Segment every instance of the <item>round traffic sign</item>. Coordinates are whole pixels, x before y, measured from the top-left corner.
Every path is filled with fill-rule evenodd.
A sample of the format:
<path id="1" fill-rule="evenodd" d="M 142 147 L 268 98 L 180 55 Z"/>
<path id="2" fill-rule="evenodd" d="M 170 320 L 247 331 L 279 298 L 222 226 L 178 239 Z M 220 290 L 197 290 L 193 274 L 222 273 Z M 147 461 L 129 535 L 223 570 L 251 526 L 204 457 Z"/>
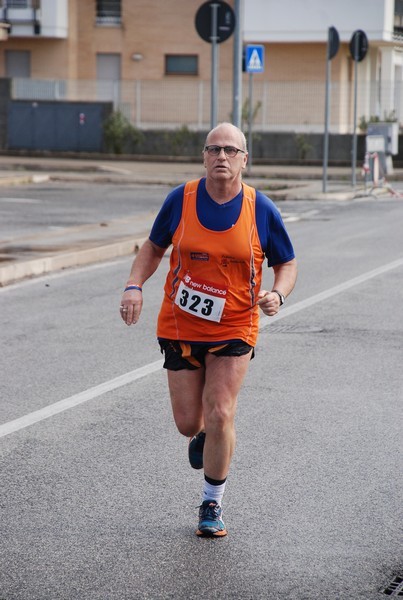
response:
<path id="1" fill-rule="evenodd" d="M 339 34 L 336 28 L 332 26 L 333 27 L 329 27 L 328 32 L 328 58 L 329 60 L 333 59 L 336 55 L 339 49 L 340 42 L 339 38 Z"/>
<path id="2" fill-rule="evenodd" d="M 211 43 L 213 42 L 214 32 L 212 32 L 214 11 L 217 11 L 217 29 L 215 33 L 215 42 L 220 43 L 228 39 L 233 33 L 235 26 L 235 14 L 232 8 L 227 3 L 222 0 L 211 0 L 201 5 L 196 14 L 195 20 L 195 24 L 197 32 L 204 41 Z"/>
<path id="3" fill-rule="evenodd" d="M 364 31 L 360 30 L 356 30 L 353 34 L 349 45 L 350 53 L 354 61 L 359 62 L 363 60 L 367 53 L 368 49 L 368 40 L 366 35 Z"/>

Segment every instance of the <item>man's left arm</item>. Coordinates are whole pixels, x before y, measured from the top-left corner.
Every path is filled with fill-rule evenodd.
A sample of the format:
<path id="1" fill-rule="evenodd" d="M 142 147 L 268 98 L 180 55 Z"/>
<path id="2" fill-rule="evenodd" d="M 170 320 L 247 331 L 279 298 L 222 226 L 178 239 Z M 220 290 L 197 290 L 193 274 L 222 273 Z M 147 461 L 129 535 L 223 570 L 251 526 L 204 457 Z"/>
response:
<path id="1" fill-rule="evenodd" d="M 273 266 L 274 276 L 274 281 L 272 291 L 265 290 L 261 290 L 258 295 L 258 299 L 257 303 L 265 314 L 268 316 L 273 316 L 277 314 L 286 297 L 293 291 L 297 277 L 297 263 L 295 258 L 290 261 Z"/>

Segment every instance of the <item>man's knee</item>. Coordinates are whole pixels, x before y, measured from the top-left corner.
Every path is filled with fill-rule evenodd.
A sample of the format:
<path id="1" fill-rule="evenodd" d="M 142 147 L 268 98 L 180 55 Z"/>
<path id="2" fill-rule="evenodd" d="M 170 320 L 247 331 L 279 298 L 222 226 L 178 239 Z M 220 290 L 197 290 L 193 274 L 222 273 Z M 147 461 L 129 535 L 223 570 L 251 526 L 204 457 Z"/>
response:
<path id="1" fill-rule="evenodd" d="M 202 419 L 193 417 L 194 418 L 190 418 L 189 415 L 179 414 L 175 414 L 174 417 L 175 423 L 178 430 L 181 434 L 187 437 L 191 437 L 195 435 L 200 432 L 203 427 Z"/>
<path id="2" fill-rule="evenodd" d="M 223 430 L 230 426 L 232 426 L 235 418 L 235 406 L 236 402 L 222 402 L 216 401 L 214 404 L 205 406 L 205 420 L 206 428 L 213 428 L 219 430 Z"/>

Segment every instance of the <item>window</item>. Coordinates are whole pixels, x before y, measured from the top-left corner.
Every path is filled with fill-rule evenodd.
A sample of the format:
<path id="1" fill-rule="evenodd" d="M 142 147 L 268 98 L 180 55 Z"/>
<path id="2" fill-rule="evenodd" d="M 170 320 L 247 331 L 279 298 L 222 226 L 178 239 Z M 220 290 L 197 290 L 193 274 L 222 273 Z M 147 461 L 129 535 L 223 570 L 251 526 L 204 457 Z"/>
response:
<path id="1" fill-rule="evenodd" d="M 120 81 L 121 77 L 121 58 L 120 54 L 114 53 L 109 54 L 105 53 L 99 53 L 96 55 L 97 75 L 97 80 Z"/>
<path id="2" fill-rule="evenodd" d="M 30 78 L 31 74 L 31 55 L 30 51 L 6 50 L 5 53 L 5 65 L 6 77 L 13 78 Z"/>
<path id="3" fill-rule="evenodd" d="M 165 55 L 165 75 L 198 75 L 198 55 Z"/>
<path id="4" fill-rule="evenodd" d="M 104 25 L 115 25 L 121 23 L 121 0 L 96 0 L 96 23 Z"/>
<path id="5" fill-rule="evenodd" d="M 121 57 L 120 54 L 114 54 L 98 53 L 96 57 L 97 85 L 97 93 L 98 99 L 113 101 L 116 105 L 120 100 L 121 61 Z"/>
<path id="6" fill-rule="evenodd" d="M 394 19 L 394 23 L 395 33 L 397 29 L 398 30 L 400 34 L 403 30 L 403 0 L 395 0 Z"/>

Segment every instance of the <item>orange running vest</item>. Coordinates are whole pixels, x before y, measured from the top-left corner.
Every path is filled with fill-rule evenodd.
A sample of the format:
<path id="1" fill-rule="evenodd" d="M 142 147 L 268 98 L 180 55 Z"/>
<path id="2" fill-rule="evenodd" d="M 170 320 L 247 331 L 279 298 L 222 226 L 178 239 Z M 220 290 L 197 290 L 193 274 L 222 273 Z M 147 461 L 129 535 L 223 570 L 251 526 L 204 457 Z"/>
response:
<path id="1" fill-rule="evenodd" d="M 185 183 L 183 205 L 181 218 L 172 240 L 173 247 L 170 258 L 170 267 L 164 289 L 164 296 L 157 323 L 157 336 L 161 338 L 193 342 L 220 342 L 230 340 L 242 340 L 252 346 L 256 344 L 259 321 L 259 310 L 255 303 L 260 289 L 264 256 L 257 230 L 255 215 L 255 189 L 243 184 L 243 200 L 239 218 L 232 228 L 224 231 L 215 231 L 205 228 L 198 219 L 196 207 L 197 190 L 200 179 Z"/>

